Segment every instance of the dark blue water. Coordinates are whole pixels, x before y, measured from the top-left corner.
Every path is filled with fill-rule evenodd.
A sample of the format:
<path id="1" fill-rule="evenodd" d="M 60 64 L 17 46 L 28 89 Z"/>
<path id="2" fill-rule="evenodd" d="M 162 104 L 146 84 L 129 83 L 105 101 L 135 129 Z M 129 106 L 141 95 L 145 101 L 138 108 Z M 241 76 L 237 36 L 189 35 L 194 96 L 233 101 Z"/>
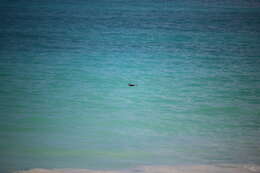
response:
<path id="1" fill-rule="evenodd" d="M 125 168 L 148 164 L 153 165 L 171 165 L 233 163 L 260 164 L 260 6 L 260 2 L 256 0 L 193 1 L 147 0 L 140 1 L 130 0 L 76 0 L 13 0 L 11 1 L 1 1 L 0 8 L 0 166 L 1 172 L 34 168 L 74 168 L 107 169 Z M 135 83 L 137 87 L 129 87 L 127 83 Z"/>

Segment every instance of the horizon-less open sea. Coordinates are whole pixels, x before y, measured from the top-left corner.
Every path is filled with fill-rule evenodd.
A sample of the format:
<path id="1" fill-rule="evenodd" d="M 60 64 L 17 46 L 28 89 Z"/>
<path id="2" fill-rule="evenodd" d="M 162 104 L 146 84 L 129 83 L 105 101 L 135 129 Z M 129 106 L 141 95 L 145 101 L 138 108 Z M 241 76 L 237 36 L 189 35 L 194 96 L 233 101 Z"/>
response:
<path id="1" fill-rule="evenodd" d="M 17 170 L 37 168 L 70 168 L 109 169 L 128 168 L 140 165 L 181 165 L 214 164 L 260 164 L 260 1 L 256 0 L 140 0 L 2 0 L 0 6 L 0 172 L 11 172 Z M 129 87 L 128 83 L 138 84 L 134 87 Z"/>

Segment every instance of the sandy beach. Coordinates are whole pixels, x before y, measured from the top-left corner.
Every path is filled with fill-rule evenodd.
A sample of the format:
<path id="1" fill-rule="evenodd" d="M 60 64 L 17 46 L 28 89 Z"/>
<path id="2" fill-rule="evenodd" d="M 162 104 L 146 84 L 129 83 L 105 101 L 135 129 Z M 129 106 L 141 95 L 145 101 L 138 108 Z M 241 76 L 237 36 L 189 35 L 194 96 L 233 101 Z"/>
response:
<path id="1" fill-rule="evenodd" d="M 77 169 L 34 169 L 22 171 L 18 171 L 14 173 L 260 173 L 260 166 L 258 165 L 233 165 L 229 164 L 223 165 L 225 164 L 221 165 L 204 165 L 182 166 L 141 166 L 136 168 L 124 170 L 99 170 Z"/>

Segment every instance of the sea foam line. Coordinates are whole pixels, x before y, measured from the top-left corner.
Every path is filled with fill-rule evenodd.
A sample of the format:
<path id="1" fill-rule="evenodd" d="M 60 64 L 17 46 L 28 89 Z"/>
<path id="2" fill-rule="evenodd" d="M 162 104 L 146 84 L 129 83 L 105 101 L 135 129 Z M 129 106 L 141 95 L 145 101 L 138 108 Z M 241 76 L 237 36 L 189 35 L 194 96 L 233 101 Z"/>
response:
<path id="1" fill-rule="evenodd" d="M 205 165 L 173 166 L 141 166 L 136 168 L 124 170 L 99 170 L 79 169 L 34 169 L 21 171 L 17 171 L 14 173 L 260 173 L 260 165 L 236 164 L 222 164 L 220 165 Z"/>

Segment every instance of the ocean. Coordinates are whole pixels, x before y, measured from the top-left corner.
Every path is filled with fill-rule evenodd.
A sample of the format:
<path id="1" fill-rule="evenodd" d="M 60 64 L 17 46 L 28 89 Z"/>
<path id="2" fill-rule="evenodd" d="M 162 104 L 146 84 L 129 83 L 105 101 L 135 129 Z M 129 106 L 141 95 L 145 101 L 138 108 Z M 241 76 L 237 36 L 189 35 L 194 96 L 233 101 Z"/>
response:
<path id="1" fill-rule="evenodd" d="M 237 164 L 260 164 L 260 0 L 141 0 L 14 0 L 10 1 L 2 0 L 0 7 L 0 172 L 10 172 L 40 168 L 48 169 L 57 168 L 108 170 L 129 169 L 143 165 L 158 166 Z M 137 85 L 129 88 L 128 83 Z"/>

